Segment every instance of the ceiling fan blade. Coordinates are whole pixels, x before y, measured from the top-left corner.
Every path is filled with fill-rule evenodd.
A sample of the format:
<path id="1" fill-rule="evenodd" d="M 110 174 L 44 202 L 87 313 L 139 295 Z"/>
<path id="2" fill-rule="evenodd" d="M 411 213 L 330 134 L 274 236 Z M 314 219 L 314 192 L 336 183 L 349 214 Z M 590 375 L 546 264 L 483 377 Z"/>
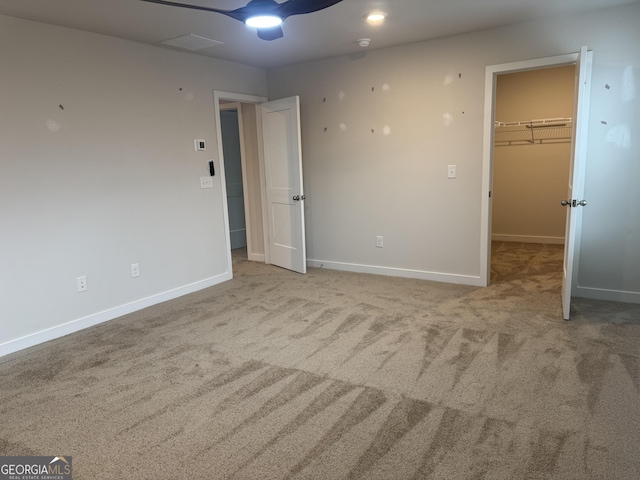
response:
<path id="1" fill-rule="evenodd" d="M 182 3 L 175 2 L 166 0 L 140 0 L 145 2 L 180 7 L 223 14 L 230 17 L 243 22 L 247 18 L 247 13 L 243 12 L 244 7 L 231 11 L 201 6 Z"/>
<path id="2" fill-rule="evenodd" d="M 304 14 L 315 12 L 329 7 L 341 2 L 343 0 L 289 0 L 289 1 L 279 4 L 277 9 L 279 14 L 284 18 L 288 17 L 288 16 Z"/>
<path id="3" fill-rule="evenodd" d="M 278 27 L 274 27 L 265 29 L 257 29 L 257 33 L 258 37 L 264 40 L 271 41 L 283 37 L 283 31 L 281 27 L 277 26 Z"/>
<path id="4" fill-rule="evenodd" d="M 278 3 L 274 0 L 251 0 L 243 7 L 233 10 L 225 10 L 197 5 L 176 2 L 168 0 L 140 0 L 145 2 L 179 7 L 222 14 L 244 23 L 249 17 L 260 14 L 268 14 L 280 16 L 283 20 L 290 16 L 310 13 L 324 9 L 343 1 L 341 0 L 289 0 L 282 3 Z M 259 38 L 270 41 L 283 37 L 283 32 L 280 26 L 264 29 L 258 29 L 257 33 Z"/>

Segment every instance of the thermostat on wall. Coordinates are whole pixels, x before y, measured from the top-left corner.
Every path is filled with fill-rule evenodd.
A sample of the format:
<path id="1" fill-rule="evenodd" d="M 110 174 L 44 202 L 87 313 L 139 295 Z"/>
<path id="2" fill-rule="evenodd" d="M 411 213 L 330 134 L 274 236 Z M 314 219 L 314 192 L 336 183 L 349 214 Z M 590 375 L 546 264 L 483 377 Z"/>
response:
<path id="1" fill-rule="evenodd" d="M 195 141 L 194 139 L 195 146 L 195 150 L 198 151 L 205 151 L 206 149 L 206 147 L 205 140 L 201 139 L 196 139 Z"/>

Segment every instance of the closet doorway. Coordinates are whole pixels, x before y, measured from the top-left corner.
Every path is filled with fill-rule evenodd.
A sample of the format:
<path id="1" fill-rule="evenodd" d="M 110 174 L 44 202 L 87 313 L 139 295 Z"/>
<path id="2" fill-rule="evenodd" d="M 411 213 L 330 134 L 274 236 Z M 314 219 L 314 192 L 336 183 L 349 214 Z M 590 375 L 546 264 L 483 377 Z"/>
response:
<path id="1" fill-rule="evenodd" d="M 229 221 L 231 250 L 247 248 L 246 222 L 243 180 L 242 155 L 242 146 L 240 138 L 240 127 L 238 113 L 239 104 L 235 103 L 221 106 L 220 119 L 224 157 L 224 162 L 227 202 Z"/>
<path id="2" fill-rule="evenodd" d="M 225 232 L 228 239 L 227 262 L 228 271 L 233 275 L 233 265 L 231 247 L 230 209 L 226 207 L 229 199 L 226 193 L 227 187 L 224 157 L 225 151 L 221 125 L 223 113 L 226 109 L 237 110 L 238 134 L 240 141 L 244 211 L 246 223 L 246 259 L 254 261 L 268 263 L 300 273 L 306 273 L 306 255 L 304 209 L 304 200 L 301 145 L 299 97 L 295 96 L 269 101 L 265 98 L 242 94 L 214 91 L 214 110 L 217 120 L 216 131 L 218 143 L 219 170 L 223 180 L 222 199 L 225 218 Z"/>
<path id="3" fill-rule="evenodd" d="M 229 227 L 230 250 L 241 251 L 243 257 L 249 260 L 265 263 L 264 205 L 262 184 L 263 180 L 259 117 L 260 113 L 258 104 L 232 100 L 218 99 L 220 125 L 219 130 L 224 169 Z"/>
<path id="4" fill-rule="evenodd" d="M 594 55 L 583 45 L 577 53 L 488 66 L 485 70 L 485 94 L 481 220 L 480 280 L 485 286 L 490 284 L 490 278 L 493 193 L 494 142 L 496 127 L 495 106 L 496 83 L 499 75 L 556 67 L 575 65 L 575 85 L 572 122 L 571 151 L 566 195 L 556 199 L 565 207 L 566 221 L 561 291 L 563 318 L 568 321 L 570 314 L 571 295 L 577 282 L 578 262 L 580 246 L 580 235 L 582 224 L 582 207 L 588 204 L 583 197 L 589 110 L 591 69 Z M 515 198 L 509 199 L 516 204 L 520 201 L 520 194 Z M 530 122 L 531 130 L 542 124 Z M 498 127 L 504 126 L 498 123 Z"/>
<path id="5" fill-rule="evenodd" d="M 561 276 L 567 211 L 558 203 L 566 194 L 570 166 L 575 84 L 575 64 L 555 67 L 501 74 L 496 79 L 493 156 L 492 218 L 491 229 L 491 283 L 523 275 L 558 272 Z"/>

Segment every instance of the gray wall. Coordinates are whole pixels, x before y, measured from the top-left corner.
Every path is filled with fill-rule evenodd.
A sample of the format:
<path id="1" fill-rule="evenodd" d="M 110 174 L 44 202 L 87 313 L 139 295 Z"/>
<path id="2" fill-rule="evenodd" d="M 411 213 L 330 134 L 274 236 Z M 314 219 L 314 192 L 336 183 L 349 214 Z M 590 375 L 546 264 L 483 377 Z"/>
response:
<path id="1" fill-rule="evenodd" d="M 78 31 L 0 16 L 0 129 L 1 141 L 0 176 L 0 296 L 0 355 L 229 278 L 226 266 L 226 240 L 219 174 L 211 189 L 200 189 L 200 176 L 209 176 L 207 162 L 217 152 L 214 118 L 213 89 L 266 96 L 266 73 L 260 69 Z M 89 290 L 78 294 L 75 277 L 86 275 Z M 207 152 L 195 152 L 194 139 L 206 139 Z M 132 279 L 130 264 L 139 262 L 141 275 Z"/>
<path id="2" fill-rule="evenodd" d="M 575 52 L 584 44 L 594 51 L 585 197 L 590 203 L 584 211 L 577 294 L 640 301 L 640 195 L 638 191 L 640 147 L 634 134 L 640 125 L 640 107 L 632 86 L 640 65 L 640 4 L 635 4 L 572 17 L 558 18 L 363 53 L 274 69 L 267 72 L 270 99 L 297 94 L 301 97 L 304 168 L 306 193 L 308 254 L 311 263 L 332 267 L 474 283 L 480 280 L 480 222 L 485 66 Z M 458 166 L 458 179 L 447 180 L 447 164 Z M 375 235 L 384 235 L 384 248 L 375 248 Z"/>

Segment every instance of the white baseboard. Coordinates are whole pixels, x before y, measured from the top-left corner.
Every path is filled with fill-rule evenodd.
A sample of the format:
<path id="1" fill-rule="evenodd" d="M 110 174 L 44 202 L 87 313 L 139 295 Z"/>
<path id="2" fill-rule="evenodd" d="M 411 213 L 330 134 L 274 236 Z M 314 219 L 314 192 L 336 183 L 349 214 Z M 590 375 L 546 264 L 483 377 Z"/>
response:
<path id="1" fill-rule="evenodd" d="M 564 244 L 564 237 L 536 236 L 513 235 L 503 234 L 492 234 L 491 239 L 494 241 L 519 242 L 524 243 L 533 243 L 556 244 Z"/>
<path id="2" fill-rule="evenodd" d="M 577 286 L 572 293 L 573 296 L 591 299 L 600 300 L 620 302 L 627 303 L 640 304 L 640 293 L 627 291 L 612 290 Z"/>
<path id="3" fill-rule="evenodd" d="M 264 254 L 248 253 L 248 257 L 247 255 L 248 260 L 253 261 L 264 263 L 265 263 L 265 256 Z"/>
<path id="4" fill-rule="evenodd" d="M 484 286 L 479 276 L 450 274 L 417 270 L 398 268 L 374 266 L 341 262 L 307 259 L 307 266 L 315 268 L 323 268 L 353 272 L 358 273 L 365 273 L 390 276 L 426 280 L 474 286 Z"/>
<path id="5" fill-rule="evenodd" d="M 0 357 L 76 332 L 145 308 L 191 293 L 219 284 L 232 278 L 229 272 L 209 278 L 151 296 L 74 320 L 13 340 L 0 344 Z"/>

